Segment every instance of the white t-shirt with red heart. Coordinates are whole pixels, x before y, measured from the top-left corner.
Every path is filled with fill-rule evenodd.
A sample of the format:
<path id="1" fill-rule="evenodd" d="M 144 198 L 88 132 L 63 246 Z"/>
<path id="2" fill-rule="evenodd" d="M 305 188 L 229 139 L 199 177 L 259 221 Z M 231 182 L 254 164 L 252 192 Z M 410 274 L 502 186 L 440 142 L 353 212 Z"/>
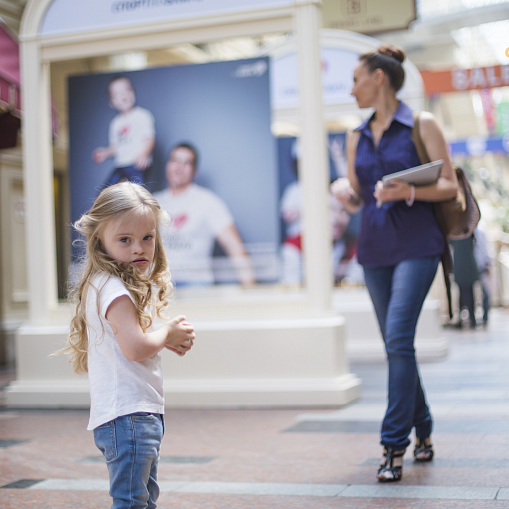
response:
<path id="1" fill-rule="evenodd" d="M 115 168 L 124 167 L 134 165 L 136 160 L 145 150 L 147 141 L 155 136 L 154 117 L 151 112 L 141 107 L 135 106 L 128 113 L 119 114 L 111 121 L 109 129 L 109 145 L 115 147 Z"/>
<path id="2" fill-rule="evenodd" d="M 234 223 L 234 219 L 224 201 L 211 191 L 193 183 L 183 192 L 177 195 L 173 195 L 170 188 L 153 194 L 162 208 L 170 215 L 171 221 L 170 225 L 162 234 L 173 280 L 177 283 L 211 284 L 215 281 L 212 266 L 212 254 L 216 237 Z"/>

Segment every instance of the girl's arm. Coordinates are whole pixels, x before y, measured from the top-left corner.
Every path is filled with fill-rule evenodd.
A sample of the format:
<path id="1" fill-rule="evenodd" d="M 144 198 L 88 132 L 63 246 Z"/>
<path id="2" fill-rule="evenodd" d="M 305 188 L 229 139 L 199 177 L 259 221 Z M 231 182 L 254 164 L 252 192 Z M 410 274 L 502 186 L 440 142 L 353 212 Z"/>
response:
<path id="1" fill-rule="evenodd" d="M 110 323 L 122 352 L 127 359 L 133 361 L 143 361 L 155 355 L 167 346 L 180 355 L 184 355 L 191 347 L 195 336 L 192 327 L 184 321 L 186 317 L 180 316 L 171 320 L 154 332 L 143 332 L 138 320 L 134 304 L 128 296 L 124 295 L 114 300 L 109 307 L 106 314 L 106 318 Z"/>
<path id="2" fill-rule="evenodd" d="M 427 112 L 422 112 L 419 117 L 421 137 L 429 157 L 432 162 L 440 159 L 444 161 L 440 177 L 436 183 L 426 186 L 420 186 L 415 188 L 415 200 L 428 201 L 432 202 L 448 200 L 455 197 L 458 189 L 458 184 L 456 174 L 449 153 L 446 140 L 436 120 L 432 114 Z M 375 192 L 375 197 L 382 202 L 394 201 L 406 199 L 411 199 L 412 192 L 410 184 L 400 181 L 395 181 L 393 185 L 384 188 L 379 182 Z"/>

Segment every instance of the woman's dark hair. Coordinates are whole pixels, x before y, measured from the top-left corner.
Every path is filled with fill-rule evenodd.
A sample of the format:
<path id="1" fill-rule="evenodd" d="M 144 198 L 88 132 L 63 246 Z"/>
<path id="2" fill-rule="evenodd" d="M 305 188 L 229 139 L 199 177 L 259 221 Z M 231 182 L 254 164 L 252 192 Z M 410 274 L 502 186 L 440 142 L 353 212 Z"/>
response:
<path id="1" fill-rule="evenodd" d="M 359 58 L 359 61 L 363 62 L 370 73 L 374 72 L 377 69 L 381 69 L 388 77 L 392 88 L 397 92 L 402 88 L 405 77 L 405 73 L 402 64 L 405 58 L 405 54 L 402 49 L 389 45 L 383 45 L 376 50 L 362 54 Z"/>

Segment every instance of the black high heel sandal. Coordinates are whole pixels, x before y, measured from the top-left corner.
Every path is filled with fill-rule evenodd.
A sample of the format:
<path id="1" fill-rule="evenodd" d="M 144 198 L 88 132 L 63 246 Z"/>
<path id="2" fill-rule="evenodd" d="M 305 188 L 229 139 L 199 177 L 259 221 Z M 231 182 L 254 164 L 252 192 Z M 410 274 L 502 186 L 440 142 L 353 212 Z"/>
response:
<path id="1" fill-rule="evenodd" d="M 423 439 L 416 438 L 414 452 L 414 457 L 415 461 L 420 462 L 427 462 L 432 461 L 434 455 L 434 451 L 431 442 L 430 437 Z M 426 441 L 430 442 L 426 446 Z"/>
<path id="2" fill-rule="evenodd" d="M 401 480 L 402 476 L 403 457 L 406 450 L 394 451 L 390 448 L 386 447 L 384 449 L 384 455 L 385 461 L 381 464 L 377 474 L 377 478 L 379 482 L 395 482 Z M 401 463 L 396 465 L 395 463 Z"/>

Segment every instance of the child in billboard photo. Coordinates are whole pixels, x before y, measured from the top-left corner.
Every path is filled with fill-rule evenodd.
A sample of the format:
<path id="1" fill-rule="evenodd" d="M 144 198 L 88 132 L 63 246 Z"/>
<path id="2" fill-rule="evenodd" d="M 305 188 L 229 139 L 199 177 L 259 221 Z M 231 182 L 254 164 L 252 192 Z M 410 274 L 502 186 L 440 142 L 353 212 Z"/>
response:
<path id="1" fill-rule="evenodd" d="M 168 320 L 165 314 L 172 288 L 169 271 L 160 232 L 168 217 L 148 191 L 137 183 L 123 182 L 103 189 L 89 212 L 73 224 L 86 241 L 86 256 L 81 280 L 74 290 L 77 302 L 71 324 L 68 345 L 63 351 L 69 355 L 75 373 L 88 373 L 91 402 L 88 430 L 93 430 L 95 443 L 105 457 L 110 479 L 110 495 L 113 499 L 113 507 L 155 507 L 159 494 L 157 479 L 160 446 L 164 431 L 164 394 L 160 352 L 165 348 L 182 357 L 189 351 L 195 338 L 193 327 L 182 315 Z M 153 328 L 153 311 L 165 322 L 158 329 Z"/>
<path id="2" fill-rule="evenodd" d="M 235 224 L 234 218 L 226 204 L 219 196 L 209 189 L 194 183 L 194 178 L 197 170 L 198 154 L 197 149 L 189 143 L 178 143 L 170 152 L 166 165 L 167 188 L 153 194 L 161 206 L 171 217 L 171 224 L 165 233 L 164 244 L 172 269 L 172 276 L 177 285 L 209 285 L 215 282 L 213 266 L 213 251 L 216 240 L 227 255 L 226 262 L 231 262 L 235 278 L 244 286 L 248 287 L 256 283 L 251 260 L 245 249 L 244 244 Z"/>
<path id="3" fill-rule="evenodd" d="M 101 164 L 107 159 L 113 157 L 115 168 L 103 187 L 109 186 L 125 180 L 131 181 L 140 184 L 144 184 L 146 180 L 145 175 L 152 162 L 152 154 L 155 144 L 155 138 L 154 117 L 151 112 L 136 105 L 136 95 L 131 82 L 126 76 L 116 76 L 110 81 L 108 86 L 109 102 L 111 107 L 118 111 L 118 115 L 114 117 L 109 126 L 109 145 L 105 147 L 97 147 L 92 154 L 92 158 L 96 164 Z"/>

